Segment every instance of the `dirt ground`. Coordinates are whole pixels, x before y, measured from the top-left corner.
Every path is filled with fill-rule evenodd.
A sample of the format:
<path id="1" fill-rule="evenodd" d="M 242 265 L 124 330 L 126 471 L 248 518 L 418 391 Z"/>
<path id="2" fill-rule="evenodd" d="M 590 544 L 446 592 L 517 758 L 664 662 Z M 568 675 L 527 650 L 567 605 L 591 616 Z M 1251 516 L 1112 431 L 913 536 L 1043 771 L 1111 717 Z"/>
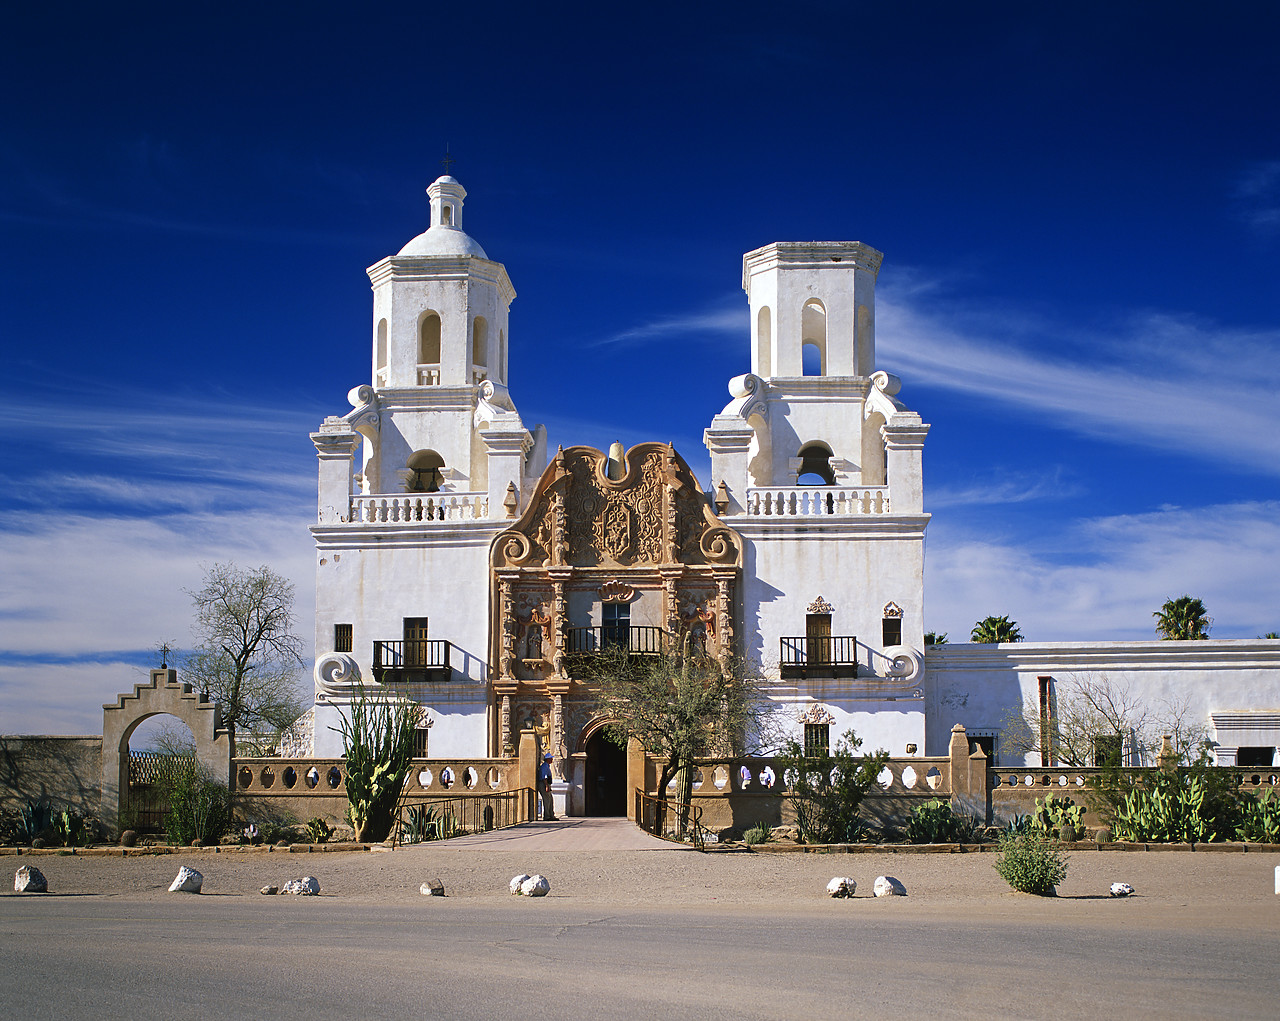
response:
<path id="1" fill-rule="evenodd" d="M 857 899 L 871 899 L 874 878 L 890 874 L 903 882 L 909 894 L 901 908 L 963 907 L 964 913 L 1039 910 L 1107 917 L 1106 912 L 1185 913 L 1200 925 L 1280 927 L 1280 897 L 1274 893 L 1279 853 L 1254 853 L 1089 851 L 1068 853 L 1069 871 L 1055 901 L 1013 894 L 994 871 L 995 853 L 894 854 L 890 853 L 824 854 L 669 851 L 498 851 L 453 848 L 443 842 L 390 850 L 312 853 L 187 849 L 168 855 L 109 856 L 47 855 L 0 858 L 9 869 L 32 863 L 43 871 L 54 894 L 86 894 L 144 900 L 172 897 L 166 889 L 183 863 L 204 874 L 204 894 L 259 897 L 261 887 L 310 874 L 319 880 L 323 896 L 392 904 L 421 898 L 420 885 L 431 877 L 443 881 L 447 897 L 467 902 L 509 899 L 507 884 L 514 874 L 541 873 L 551 882 L 551 898 L 598 905 L 690 905 L 797 907 L 826 901 L 825 885 L 832 876 L 850 876 L 858 882 Z M 1125 903 L 1108 897 L 1109 886 L 1116 880 L 1131 883 L 1137 894 Z"/>

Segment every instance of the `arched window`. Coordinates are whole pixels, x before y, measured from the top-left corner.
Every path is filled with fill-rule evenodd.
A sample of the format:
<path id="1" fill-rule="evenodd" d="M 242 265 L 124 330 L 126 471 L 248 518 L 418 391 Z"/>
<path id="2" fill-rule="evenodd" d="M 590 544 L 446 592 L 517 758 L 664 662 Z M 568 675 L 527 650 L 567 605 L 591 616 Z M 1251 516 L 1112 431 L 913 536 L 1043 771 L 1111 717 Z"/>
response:
<path id="1" fill-rule="evenodd" d="M 442 226 L 452 226 L 452 205 L 445 204 L 442 208 Z"/>
<path id="2" fill-rule="evenodd" d="M 772 375 L 771 321 L 771 314 L 769 306 L 761 306 L 757 317 L 756 374 L 762 377 L 768 377 Z"/>
<path id="3" fill-rule="evenodd" d="M 472 364 L 477 367 L 488 367 L 487 325 L 486 320 L 480 316 L 476 316 L 473 322 L 472 347 Z"/>
<path id="4" fill-rule="evenodd" d="M 799 452 L 801 462 L 798 472 L 797 485 L 825 485 L 830 486 L 835 484 L 835 475 L 830 463 L 832 452 L 826 444 L 819 441 L 814 441 L 803 446 Z"/>
<path id="5" fill-rule="evenodd" d="M 421 321 L 419 336 L 419 364 L 436 364 L 440 363 L 441 347 L 441 323 L 439 315 L 429 311 Z"/>
<path id="6" fill-rule="evenodd" d="M 431 493 L 439 491 L 443 478 L 442 470 L 445 465 L 443 458 L 436 451 L 428 449 L 414 452 L 408 459 L 407 466 L 410 473 L 406 483 L 407 491 Z"/>
<path id="7" fill-rule="evenodd" d="M 821 376 L 827 373 L 827 328 L 825 308 L 818 299 L 809 299 L 803 306 L 801 319 L 802 339 L 802 373 L 806 376 Z"/>
<path id="8" fill-rule="evenodd" d="M 507 350 L 504 330 L 499 330 L 499 380 L 504 386 L 507 382 Z"/>
<path id="9" fill-rule="evenodd" d="M 886 462 L 887 454 L 881 428 L 886 420 L 879 412 L 873 412 L 863 421 L 861 480 L 864 485 L 886 485 Z"/>
<path id="10" fill-rule="evenodd" d="M 381 369 L 385 369 L 387 365 L 388 353 L 388 326 L 386 318 L 379 320 L 377 328 L 376 353 L 376 360 L 377 368 Z"/>

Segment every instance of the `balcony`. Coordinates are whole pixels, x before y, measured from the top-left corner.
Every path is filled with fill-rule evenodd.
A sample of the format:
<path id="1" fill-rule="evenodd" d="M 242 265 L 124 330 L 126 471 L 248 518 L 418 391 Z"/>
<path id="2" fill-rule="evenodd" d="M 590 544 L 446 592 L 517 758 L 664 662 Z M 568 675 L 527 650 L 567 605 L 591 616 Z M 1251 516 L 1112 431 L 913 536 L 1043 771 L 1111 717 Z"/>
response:
<path id="1" fill-rule="evenodd" d="M 373 662 L 373 675 L 381 683 L 445 682 L 451 678 L 450 653 L 451 643 L 447 640 L 418 640 L 374 641 Z"/>
<path id="2" fill-rule="evenodd" d="M 782 679 L 835 678 L 851 678 L 857 676 L 857 640 L 855 636 L 805 636 L 780 638 L 780 669 Z"/>
<path id="3" fill-rule="evenodd" d="M 754 516 L 787 518 L 794 517 L 834 516 L 843 517 L 886 514 L 890 513 L 888 486 L 828 487 L 796 487 L 748 487 L 745 505 L 745 514 Z"/>
<path id="4" fill-rule="evenodd" d="M 652 626 L 633 626 L 624 624 L 611 626 L 573 627 L 566 629 L 566 655 L 573 657 L 589 657 L 611 649 L 624 649 L 631 655 L 654 656 L 663 654 L 669 647 L 669 633 L 660 627 Z"/>
<path id="5" fill-rule="evenodd" d="M 361 524 L 395 524 L 431 526 L 435 522 L 482 520 L 488 517 L 488 492 L 437 492 L 428 494 L 421 493 L 378 495 L 356 495 L 351 498 L 349 522 Z"/>

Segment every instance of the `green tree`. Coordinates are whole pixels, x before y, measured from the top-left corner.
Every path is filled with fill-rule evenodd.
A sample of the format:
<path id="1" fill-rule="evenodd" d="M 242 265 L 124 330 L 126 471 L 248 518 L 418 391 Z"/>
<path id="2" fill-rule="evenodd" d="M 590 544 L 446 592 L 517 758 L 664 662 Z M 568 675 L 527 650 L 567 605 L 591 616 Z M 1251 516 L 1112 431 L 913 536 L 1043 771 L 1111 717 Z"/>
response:
<path id="1" fill-rule="evenodd" d="M 658 800 L 666 802 L 671 781 L 678 778 L 677 802 L 687 806 L 691 795 L 692 767 L 698 758 L 741 751 L 748 733 L 759 730 L 764 718 L 764 704 L 755 681 L 737 661 L 722 662 L 692 649 L 686 639 L 683 654 L 633 655 L 622 649 L 605 649 L 585 668 L 598 710 L 613 720 L 606 732 L 611 741 L 623 746 L 634 736 L 650 754 L 665 759 L 658 784 Z M 687 827 L 687 810 L 681 810 L 679 831 L 682 837 Z"/>
<path id="2" fill-rule="evenodd" d="M 1023 640 L 1023 636 L 1020 631 L 1017 623 L 1011 620 L 1006 616 L 988 616 L 975 624 L 971 632 L 971 641 L 975 643 L 996 643 L 1019 642 Z"/>
<path id="3" fill-rule="evenodd" d="M 1206 640 L 1209 636 L 1209 629 L 1212 623 L 1201 600 L 1187 595 L 1166 600 L 1160 610 L 1153 612 L 1156 622 L 1156 630 L 1163 640 Z"/>
<path id="4" fill-rule="evenodd" d="M 1280 639 L 1280 632 L 1270 631 L 1258 637 L 1265 640 L 1273 640 Z"/>
<path id="5" fill-rule="evenodd" d="M 801 841 L 808 843 L 847 843 L 855 840 L 863 828 L 857 814 L 860 804 L 888 760 L 888 752 L 882 749 L 869 756 L 859 755 L 861 740 L 851 728 L 841 736 L 834 752 L 820 747 L 809 754 L 794 738 L 786 742 L 779 757 L 787 790 L 787 798 L 793 809 Z"/>
<path id="6" fill-rule="evenodd" d="M 185 659 L 184 672 L 191 683 L 220 704 L 223 724 L 231 731 L 232 751 L 236 753 L 236 731 L 265 728 L 278 732 L 297 719 L 303 708 L 298 676 L 303 641 L 294 633 L 294 585 L 267 566 L 247 570 L 229 562 L 207 567 L 202 588 L 190 594 L 195 610 L 194 634 L 198 648 Z"/>
<path id="7" fill-rule="evenodd" d="M 941 633 L 930 631 L 924 633 L 924 642 L 926 646 L 935 645 L 943 645 L 948 644 L 948 635 L 944 632 Z"/>

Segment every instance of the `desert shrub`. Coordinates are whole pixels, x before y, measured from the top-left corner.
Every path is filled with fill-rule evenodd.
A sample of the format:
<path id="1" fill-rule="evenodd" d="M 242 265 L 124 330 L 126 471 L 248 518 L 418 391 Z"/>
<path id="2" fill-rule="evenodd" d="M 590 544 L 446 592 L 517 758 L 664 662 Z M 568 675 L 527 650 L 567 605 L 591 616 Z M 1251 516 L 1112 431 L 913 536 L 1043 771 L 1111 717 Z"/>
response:
<path id="1" fill-rule="evenodd" d="M 205 844 L 214 843 L 229 830 L 232 818 L 229 792 L 226 786 L 191 759 L 173 756 L 167 759 L 160 772 L 159 781 L 169 803 L 169 809 L 165 821 L 166 831 L 170 842 L 186 845 L 197 839 Z"/>
<path id="2" fill-rule="evenodd" d="M 889 758 L 883 749 L 870 756 L 858 756 L 861 741 L 851 729 L 839 738 L 835 752 L 824 749 L 808 756 L 795 740 L 787 741 L 779 760 L 787 786 L 787 797 L 794 811 L 800 840 L 805 843 L 845 843 L 857 841 L 866 831 L 858 815 L 859 805 Z"/>
<path id="3" fill-rule="evenodd" d="M 1068 861 L 1060 850 L 1050 845 L 1042 833 L 1032 830 L 1019 835 L 1008 834 L 1001 838 L 994 866 L 997 872 L 1014 890 L 1044 896 L 1056 895 L 1056 886 L 1066 878 Z"/>
<path id="4" fill-rule="evenodd" d="M 332 827 L 322 818 L 318 817 L 314 817 L 306 823 L 307 832 L 310 842 L 315 843 L 326 843 L 330 838 L 333 832 Z"/>
<path id="5" fill-rule="evenodd" d="M 956 814 L 948 801 L 933 799 L 913 809 L 905 834 L 906 842 L 914 844 L 953 843 L 971 843 L 975 841 L 976 825 L 973 819 Z"/>
<path id="6" fill-rule="evenodd" d="M 1016 814 L 1004 825 L 1004 830 L 1005 834 L 1018 835 L 1029 832 L 1033 827 L 1033 817 L 1029 814 Z"/>
<path id="7" fill-rule="evenodd" d="M 1261 798 L 1244 798 L 1240 822 L 1236 830 L 1237 839 L 1251 842 L 1280 843 L 1280 799 L 1273 797 L 1274 791 L 1268 790 Z"/>
<path id="8" fill-rule="evenodd" d="M 760 822 L 755 825 L 746 831 L 743 838 L 747 846 L 753 846 L 757 844 L 767 842 L 770 836 L 771 829 L 765 822 Z"/>

